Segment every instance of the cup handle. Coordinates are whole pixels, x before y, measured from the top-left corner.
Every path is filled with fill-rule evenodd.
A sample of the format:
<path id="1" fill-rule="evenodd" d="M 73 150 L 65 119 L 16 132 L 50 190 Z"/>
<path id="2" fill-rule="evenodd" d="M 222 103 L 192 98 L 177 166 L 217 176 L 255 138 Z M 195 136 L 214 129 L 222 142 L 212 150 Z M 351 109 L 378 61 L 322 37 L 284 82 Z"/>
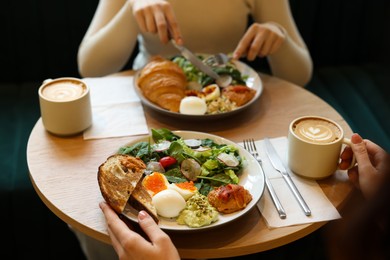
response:
<path id="1" fill-rule="evenodd" d="M 348 138 L 343 138 L 343 139 L 342 143 L 346 145 L 351 147 L 352 144 L 350 139 Z M 352 159 L 350 166 L 346 169 L 348 170 L 355 166 L 356 162 L 356 159 L 354 153 Z"/>
<path id="2" fill-rule="evenodd" d="M 44 84 L 45 84 L 54 80 L 50 78 L 47 79 L 46 79 L 41 83 Z"/>

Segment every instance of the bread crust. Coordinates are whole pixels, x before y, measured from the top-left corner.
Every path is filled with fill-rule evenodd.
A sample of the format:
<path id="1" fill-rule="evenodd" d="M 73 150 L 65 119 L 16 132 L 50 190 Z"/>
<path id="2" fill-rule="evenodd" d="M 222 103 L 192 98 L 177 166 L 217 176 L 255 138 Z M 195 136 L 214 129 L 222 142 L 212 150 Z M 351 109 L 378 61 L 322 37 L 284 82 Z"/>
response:
<path id="1" fill-rule="evenodd" d="M 141 211 L 139 210 L 144 210 L 148 212 L 150 216 L 154 219 L 157 224 L 159 221 L 156 208 L 155 207 L 152 202 L 152 198 L 148 191 L 146 190 L 142 184 L 142 180 L 140 181 L 139 181 L 131 196 L 129 200 L 129 204 L 135 209 Z"/>
<path id="2" fill-rule="evenodd" d="M 98 181 L 101 193 L 103 197 L 107 202 L 117 213 L 121 213 L 135 188 L 142 177 L 146 166 L 142 160 L 128 155 L 116 154 L 107 158 L 107 160 L 99 166 L 98 173 Z"/>
<path id="3" fill-rule="evenodd" d="M 145 164 L 141 159 L 128 155 L 116 154 L 107 158 L 106 161 L 101 164 L 98 169 L 98 177 L 97 175 L 100 190 L 102 195 L 105 200 L 118 214 L 122 213 L 127 203 L 128 203 L 138 211 L 143 210 L 147 211 L 158 224 L 159 221 L 157 212 L 152 202 L 152 198 L 142 185 L 143 174 L 146 168 Z"/>

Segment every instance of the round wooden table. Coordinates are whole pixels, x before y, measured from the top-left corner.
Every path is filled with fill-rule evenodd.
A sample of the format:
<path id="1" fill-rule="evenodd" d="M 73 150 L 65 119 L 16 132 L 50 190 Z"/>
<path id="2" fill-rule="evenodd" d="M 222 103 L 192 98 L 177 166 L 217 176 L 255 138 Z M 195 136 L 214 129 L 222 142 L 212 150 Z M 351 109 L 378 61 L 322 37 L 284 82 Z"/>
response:
<path id="1" fill-rule="evenodd" d="M 74 228 L 95 239 L 108 243 L 110 242 L 104 217 L 98 205 L 102 199 L 97 180 L 97 168 L 113 152 L 136 137 L 127 137 L 90 140 L 83 140 L 82 135 L 64 138 L 52 135 L 45 131 L 40 118 L 32 131 L 28 142 L 27 157 L 31 180 L 36 191 L 45 204 L 61 219 Z M 306 115 L 319 115 L 333 119 L 342 126 L 347 137 L 352 134 L 351 129 L 342 117 L 328 104 L 303 88 L 277 78 L 262 74 L 261 77 L 264 87 L 262 95 L 254 104 L 244 111 L 230 117 L 213 121 L 188 121 L 166 116 L 144 107 L 148 128 L 167 128 L 173 130 L 188 130 L 206 132 L 221 136 L 236 142 L 241 142 L 245 138 L 252 137 L 257 140 L 267 137 L 286 136 L 289 123 L 296 117 Z M 236 256 L 255 253 L 281 246 L 305 236 L 323 226 L 326 222 L 272 229 L 268 229 L 257 208 L 255 207 L 241 218 L 220 227 L 192 233 L 168 232 L 177 248 L 182 258 L 215 258 Z M 334 175 L 327 179 L 319 182 L 321 188 L 336 208 L 340 209 L 353 189 L 345 175 Z M 134 72 L 129 71 L 118 75 L 132 75 Z"/>

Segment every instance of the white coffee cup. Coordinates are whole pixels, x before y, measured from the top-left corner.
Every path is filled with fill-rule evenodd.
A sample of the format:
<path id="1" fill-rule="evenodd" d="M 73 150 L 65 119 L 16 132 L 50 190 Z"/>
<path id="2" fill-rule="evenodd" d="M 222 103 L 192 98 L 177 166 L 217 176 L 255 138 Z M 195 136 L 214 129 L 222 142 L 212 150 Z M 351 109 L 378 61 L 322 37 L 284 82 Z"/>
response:
<path id="1" fill-rule="evenodd" d="M 61 78 L 45 80 L 38 90 L 39 96 L 41 115 L 43 124 L 47 131 L 56 135 L 65 136 L 74 135 L 80 133 L 92 125 L 92 116 L 90 96 L 90 90 L 87 84 L 78 78 L 66 77 Z"/>
<path id="2" fill-rule="evenodd" d="M 295 174 L 312 179 L 323 179 L 332 175 L 338 168 L 340 154 L 342 150 L 343 145 L 351 145 L 350 139 L 344 137 L 344 132 L 340 125 L 333 121 L 327 118 L 318 116 L 305 116 L 294 119 L 290 124 L 288 135 L 288 166 Z M 354 157 L 349 168 L 353 167 L 355 164 L 355 159 Z"/>

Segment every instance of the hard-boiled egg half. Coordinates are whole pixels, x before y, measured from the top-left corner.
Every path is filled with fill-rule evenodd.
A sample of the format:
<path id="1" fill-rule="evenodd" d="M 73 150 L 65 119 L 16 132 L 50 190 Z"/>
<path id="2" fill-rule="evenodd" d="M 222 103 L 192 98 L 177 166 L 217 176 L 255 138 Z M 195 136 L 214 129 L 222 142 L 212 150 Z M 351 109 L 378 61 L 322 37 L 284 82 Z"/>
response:
<path id="1" fill-rule="evenodd" d="M 153 172 L 153 173 L 144 177 L 142 184 L 151 196 L 152 198 L 152 202 L 156 209 L 159 216 L 170 218 L 177 217 L 181 210 L 185 209 L 186 202 L 184 198 L 179 191 L 167 187 L 171 186 L 168 181 L 164 174 L 157 172 Z"/>
<path id="2" fill-rule="evenodd" d="M 196 96 L 189 96 L 185 97 L 181 100 L 180 105 L 179 111 L 181 114 L 198 115 L 204 115 L 207 111 L 207 106 L 205 100 Z"/>
<path id="3" fill-rule="evenodd" d="M 182 196 L 176 191 L 171 189 L 167 189 L 162 191 L 161 191 L 152 197 L 152 201 L 157 211 L 157 214 L 163 217 L 169 218 L 173 218 L 178 216 L 181 211 L 185 208 L 186 204 L 186 202 Z"/>
<path id="4" fill-rule="evenodd" d="M 168 188 L 169 183 L 167 179 L 164 174 L 157 172 L 153 172 L 152 174 L 145 176 L 143 180 L 142 179 L 142 184 L 152 197 L 158 193 Z"/>
<path id="5" fill-rule="evenodd" d="M 205 100 L 208 101 L 214 100 L 219 98 L 220 96 L 220 89 L 218 85 L 216 84 L 212 84 L 203 88 L 202 91 L 203 92 L 205 93 Z"/>
<path id="6" fill-rule="evenodd" d="M 169 184 L 168 189 L 171 189 L 176 191 L 186 200 L 187 200 L 193 195 L 194 195 L 197 190 L 197 189 L 192 181 L 188 182 L 178 183 L 173 183 Z"/>

